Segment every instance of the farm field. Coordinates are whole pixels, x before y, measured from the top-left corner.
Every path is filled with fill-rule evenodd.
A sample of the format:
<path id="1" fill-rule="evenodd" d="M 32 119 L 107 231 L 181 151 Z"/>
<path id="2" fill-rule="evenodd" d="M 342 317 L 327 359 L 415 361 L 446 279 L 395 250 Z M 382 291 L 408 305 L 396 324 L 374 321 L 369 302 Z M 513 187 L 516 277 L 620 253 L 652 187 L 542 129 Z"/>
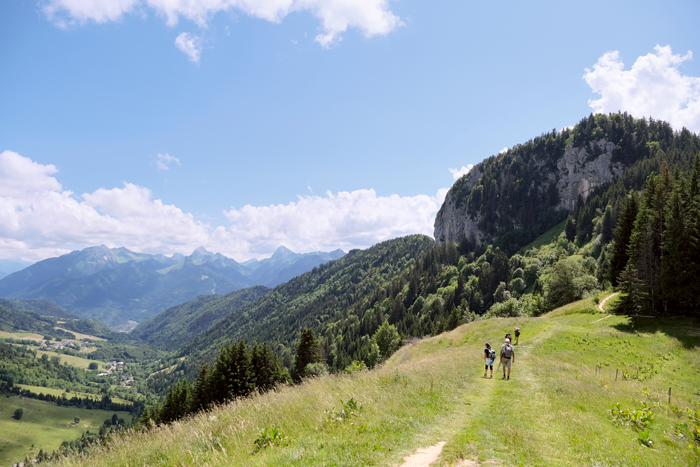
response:
<path id="1" fill-rule="evenodd" d="M 69 399 L 75 396 L 83 398 L 90 398 L 94 400 L 102 400 L 102 395 L 93 394 L 78 392 L 71 392 L 67 393 L 63 390 L 22 384 L 14 384 L 22 389 L 26 389 L 38 394 L 40 393 L 52 395 L 58 397 L 65 393 L 67 398 Z M 131 405 L 131 401 L 124 400 L 117 397 L 110 398 L 115 402 Z"/>
<path id="2" fill-rule="evenodd" d="M 103 338 L 98 337 L 80 333 L 76 331 L 66 329 L 58 327 L 54 327 L 54 329 L 58 329 L 62 330 L 66 332 L 69 332 L 76 336 L 77 339 L 80 340 L 88 339 L 94 341 L 105 341 L 105 339 Z"/>
<path id="3" fill-rule="evenodd" d="M 0 398 L 0 461 L 4 466 L 23 460 L 26 455 L 35 456 L 41 448 L 45 451 L 52 451 L 58 448 L 63 441 L 70 441 L 80 436 L 85 430 L 97 431 L 106 419 L 111 417 L 114 412 L 98 410 L 89 410 L 70 407 L 61 407 L 48 402 L 13 396 Z M 18 421 L 11 418 L 16 408 L 22 408 L 24 412 L 22 418 Z M 132 416 L 126 412 L 115 412 L 128 423 Z M 76 426 L 71 426 L 76 416 L 80 417 L 80 423 Z"/>
<path id="4" fill-rule="evenodd" d="M 90 363 L 97 363 L 99 367 L 97 371 L 101 372 L 105 371 L 104 367 L 108 363 L 101 361 L 88 359 L 86 358 L 52 352 L 37 350 L 37 357 L 40 358 L 42 354 L 47 354 L 49 358 L 56 356 L 60 357 L 62 365 L 65 362 L 73 366 L 87 370 Z"/>
<path id="5" fill-rule="evenodd" d="M 30 332 L 10 332 L 0 331 L 0 338 L 24 339 L 39 341 L 43 340 L 43 335 L 38 334 Z"/>

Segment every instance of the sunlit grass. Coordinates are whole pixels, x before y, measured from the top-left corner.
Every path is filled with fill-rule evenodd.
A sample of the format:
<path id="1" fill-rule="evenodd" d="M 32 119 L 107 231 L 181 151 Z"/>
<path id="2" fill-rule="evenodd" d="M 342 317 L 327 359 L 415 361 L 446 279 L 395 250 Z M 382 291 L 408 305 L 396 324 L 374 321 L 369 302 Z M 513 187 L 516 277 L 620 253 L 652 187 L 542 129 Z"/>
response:
<path id="1" fill-rule="evenodd" d="M 675 424 L 689 422 L 685 407 L 697 408 L 700 359 L 694 345 L 700 329 L 687 323 L 647 320 L 632 330 L 625 317 L 613 316 L 598 322 L 603 317 L 592 298 L 568 305 L 540 318 L 493 319 L 470 323 L 450 332 L 400 349 L 382 368 L 368 372 L 310 380 L 301 386 L 281 388 L 278 392 L 242 400 L 171 425 L 125 436 L 89 459 L 69 458 L 62 465 L 79 466 L 150 465 L 230 465 L 243 466 L 274 465 L 399 465 L 403 457 L 443 439 L 447 443 L 440 462 L 448 465 L 464 457 L 495 461 L 500 465 L 695 465 L 687 440 L 672 434 Z M 483 379 L 483 345 L 487 340 L 496 348 L 516 325 L 522 332 L 510 381 L 501 381 L 496 370 L 494 379 Z M 632 408 L 641 406 L 641 400 L 652 406 L 654 417 L 650 430 L 655 449 L 643 448 L 633 427 L 613 425 L 608 409 L 617 402 Z M 324 411 L 338 408 L 351 397 L 365 408 L 355 419 L 330 424 Z M 279 428 L 290 445 L 272 446 L 254 454 L 254 442 L 262 428 Z M 673 387 L 672 405 L 668 407 L 668 387 Z M 635 380 L 638 368 L 642 377 Z"/>

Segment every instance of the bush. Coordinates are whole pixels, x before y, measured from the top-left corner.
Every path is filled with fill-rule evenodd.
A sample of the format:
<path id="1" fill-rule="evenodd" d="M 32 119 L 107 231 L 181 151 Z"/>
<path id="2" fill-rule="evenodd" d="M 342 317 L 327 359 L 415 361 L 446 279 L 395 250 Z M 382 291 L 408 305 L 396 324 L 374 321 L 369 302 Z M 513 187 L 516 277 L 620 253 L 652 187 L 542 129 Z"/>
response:
<path id="1" fill-rule="evenodd" d="M 346 372 L 351 374 L 355 372 L 368 370 L 367 369 L 367 367 L 364 361 L 362 361 L 354 360 L 351 364 L 346 367 L 345 370 Z"/>
<path id="2" fill-rule="evenodd" d="M 547 299 L 548 305 L 553 309 L 583 298 L 584 294 L 597 288 L 597 282 L 596 278 L 586 273 L 580 262 L 573 258 L 565 258 L 555 263 L 552 268 L 548 285 Z"/>
<path id="3" fill-rule="evenodd" d="M 329 371 L 328 366 L 324 363 L 310 363 L 305 367 L 304 372 L 305 377 L 318 377 L 328 375 Z"/>
<path id="4" fill-rule="evenodd" d="M 385 360 L 395 352 L 399 347 L 401 342 L 401 338 L 395 326 L 389 324 L 386 320 L 376 331 L 372 339 L 378 345 L 381 360 Z"/>
<path id="5" fill-rule="evenodd" d="M 88 367 L 90 371 L 91 370 L 97 370 L 99 368 L 97 363 L 95 362 L 91 362 Z"/>
<path id="6" fill-rule="evenodd" d="M 517 294 L 521 294 L 525 291 L 526 287 L 525 281 L 521 278 L 514 278 L 510 283 L 510 289 Z"/>
<path id="7" fill-rule="evenodd" d="M 486 314 L 484 318 L 501 317 L 517 317 L 522 316 L 522 305 L 520 301 L 514 298 L 507 299 L 507 301 L 493 305 Z"/>
<path id="8" fill-rule="evenodd" d="M 511 294 L 507 289 L 505 282 L 500 282 L 494 294 L 494 301 L 498 303 L 505 302 L 511 298 Z"/>
<path id="9" fill-rule="evenodd" d="M 22 418 L 23 414 L 23 409 L 21 408 L 19 408 L 15 410 L 13 417 L 15 420 L 19 420 Z"/>

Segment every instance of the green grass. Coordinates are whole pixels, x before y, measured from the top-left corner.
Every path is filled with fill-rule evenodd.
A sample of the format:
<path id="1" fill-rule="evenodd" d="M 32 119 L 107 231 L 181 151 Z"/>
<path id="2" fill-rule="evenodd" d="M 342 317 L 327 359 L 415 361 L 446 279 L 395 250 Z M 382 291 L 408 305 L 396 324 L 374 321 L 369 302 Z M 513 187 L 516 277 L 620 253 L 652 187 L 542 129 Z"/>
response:
<path id="1" fill-rule="evenodd" d="M 104 366 L 108 364 L 102 361 L 92 360 L 85 358 L 52 352 L 37 350 L 37 358 L 40 358 L 44 354 L 48 355 L 49 358 L 57 356 L 61 359 L 61 363 L 67 363 L 75 367 L 87 370 L 90 363 L 98 363 L 98 370 L 94 370 L 97 372 L 105 372 Z"/>
<path id="2" fill-rule="evenodd" d="M 565 228 L 566 219 L 548 230 L 533 241 L 529 244 L 520 249 L 520 253 L 523 253 L 532 248 L 538 249 L 545 245 L 547 245 L 558 238 L 558 237 Z"/>
<path id="3" fill-rule="evenodd" d="M 38 342 L 43 340 L 43 335 L 38 334 L 31 332 L 17 331 L 19 332 L 10 332 L 0 331 L 0 337 L 5 338 L 9 338 L 21 340 L 25 339 L 28 340 L 33 340 Z"/>
<path id="4" fill-rule="evenodd" d="M 81 409 L 72 407 L 60 407 L 54 404 L 37 400 L 12 396 L 13 397 L 0 397 L 0 460 L 4 466 L 23 460 L 26 455 L 36 456 L 41 448 L 50 452 L 58 448 L 63 441 L 70 441 L 81 436 L 83 432 L 89 429 L 93 432 L 97 432 L 105 419 L 110 418 L 114 412 Z M 11 418 L 16 408 L 23 408 L 24 412 L 22 418 L 18 421 Z M 131 416 L 126 412 L 116 412 L 119 416 L 130 422 Z M 71 426 L 75 416 L 80 417 L 80 423 L 76 426 Z"/>
<path id="5" fill-rule="evenodd" d="M 619 315 L 595 322 L 608 314 L 597 312 L 593 297 L 561 308 L 540 318 L 513 318 L 478 321 L 400 349 L 382 368 L 360 374 L 319 378 L 297 387 L 286 387 L 277 392 L 235 402 L 166 427 L 127 436 L 89 459 L 69 458 L 61 465 L 84 466 L 144 465 L 155 466 L 187 465 L 232 466 L 400 465 L 404 456 L 442 440 L 448 442 L 437 465 L 455 465 L 463 459 L 494 462 L 498 465 L 550 466 L 611 465 L 649 466 L 670 465 L 696 465 L 700 459 L 688 448 L 689 440 L 673 434 L 677 423 L 691 424 L 685 408 L 699 409 L 700 355 L 696 349 L 700 326 L 685 321 L 641 320 L 635 330 Z M 483 378 L 483 342 L 498 346 L 506 333 L 517 326 L 522 332 L 510 381 Z M 654 418 L 649 429 L 655 448 L 642 447 L 635 428 L 615 425 L 608 411 L 616 402 L 636 410 L 643 402 L 651 406 Z M 330 425 L 323 410 L 336 410 L 351 397 L 365 408 L 360 415 Z M 271 446 L 252 454 L 261 428 L 281 430 L 290 445 Z M 672 404 L 667 403 L 669 386 L 673 388 Z"/>
<path id="6" fill-rule="evenodd" d="M 89 398 L 93 400 L 101 400 L 103 396 L 102 394 L 94 394 L 71 391 L 70 393 L 62 389 L 57 389 L 21 384 L 14 384 L 23 389 L 27 389 L 37 394 L 43 393 L 44 394 L 50 394 L 57 397 L 61 397 L 64 393 L 69 400 L 74 396 L 84 398 Z M 111 397 L 112 401 L 117 403 L 130 405 L 134 404 L 130 401 L 124 400 L 117 397 Z"/>

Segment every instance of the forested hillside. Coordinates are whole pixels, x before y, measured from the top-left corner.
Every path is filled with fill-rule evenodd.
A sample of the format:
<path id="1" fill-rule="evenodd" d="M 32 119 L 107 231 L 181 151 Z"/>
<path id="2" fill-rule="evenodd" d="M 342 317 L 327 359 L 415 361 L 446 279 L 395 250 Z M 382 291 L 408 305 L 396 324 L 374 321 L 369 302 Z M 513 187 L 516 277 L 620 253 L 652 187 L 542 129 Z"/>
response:
<path id="1" fill-rule="evenodd" d="M 256 286 L 221 295 L 204 295 L 186 303 L 165 310 L 154 317 L 139 324 L 129 335 L 144 342 L 153 347 L 165 350 L 176 350 L 188 343 L 198 335 L 208 329 L 222 318 L 255 301 L 270 291 L 270 288 L 263 286 Z"/>
<path id="2" fill-rule="evenodd" d="M 353 250 L 342 258 L 322 265 L 277 287 L 255 302 L 224 318 L 177 352 L 189 361 L 180 368 L 191 375 L 196 374 L 200 361 L 214 359 L 225 343 L 242 339 L 249 343 L 267 343 L 283 360 L 287 368 L 292 368 L 294 352 L 301 330 L 307 327 L 317 329 L 346 318 L 352 311 L 353 307 L 411 265 L 415 259 L 434 245 L 431 238 L 421 235 L 414 235 L 383 242 L 365 250 Z"/>
<path id="3" fill-rule="evenodd" d="M 669 123 L 651 119 L 638 119 L 626 114 L 592 114 L 570 129 L 545 133 L 498 156 L 492 156 L 474 167 L 470 173 L 457 180 L 450 191 L 435 221 L 435 237 L 438 242 L 450 240 L 463 244 L 462 249 L 473 251 L 477 244 L 495 244 L 510 256 L 565 218 L 572 208 L 578 242 L 590 240 L 597 209 L 604 209 L 610 204 L 613 224 L 617 218 L 623 199 L 630 189 L 641 190 L 648 175 L 653 171 L 658 172 L 662 159 L 672 168 L 689 170 L 695 155 L 700 149 L 700 138 L 686 129 L 674 132 Z"/>

